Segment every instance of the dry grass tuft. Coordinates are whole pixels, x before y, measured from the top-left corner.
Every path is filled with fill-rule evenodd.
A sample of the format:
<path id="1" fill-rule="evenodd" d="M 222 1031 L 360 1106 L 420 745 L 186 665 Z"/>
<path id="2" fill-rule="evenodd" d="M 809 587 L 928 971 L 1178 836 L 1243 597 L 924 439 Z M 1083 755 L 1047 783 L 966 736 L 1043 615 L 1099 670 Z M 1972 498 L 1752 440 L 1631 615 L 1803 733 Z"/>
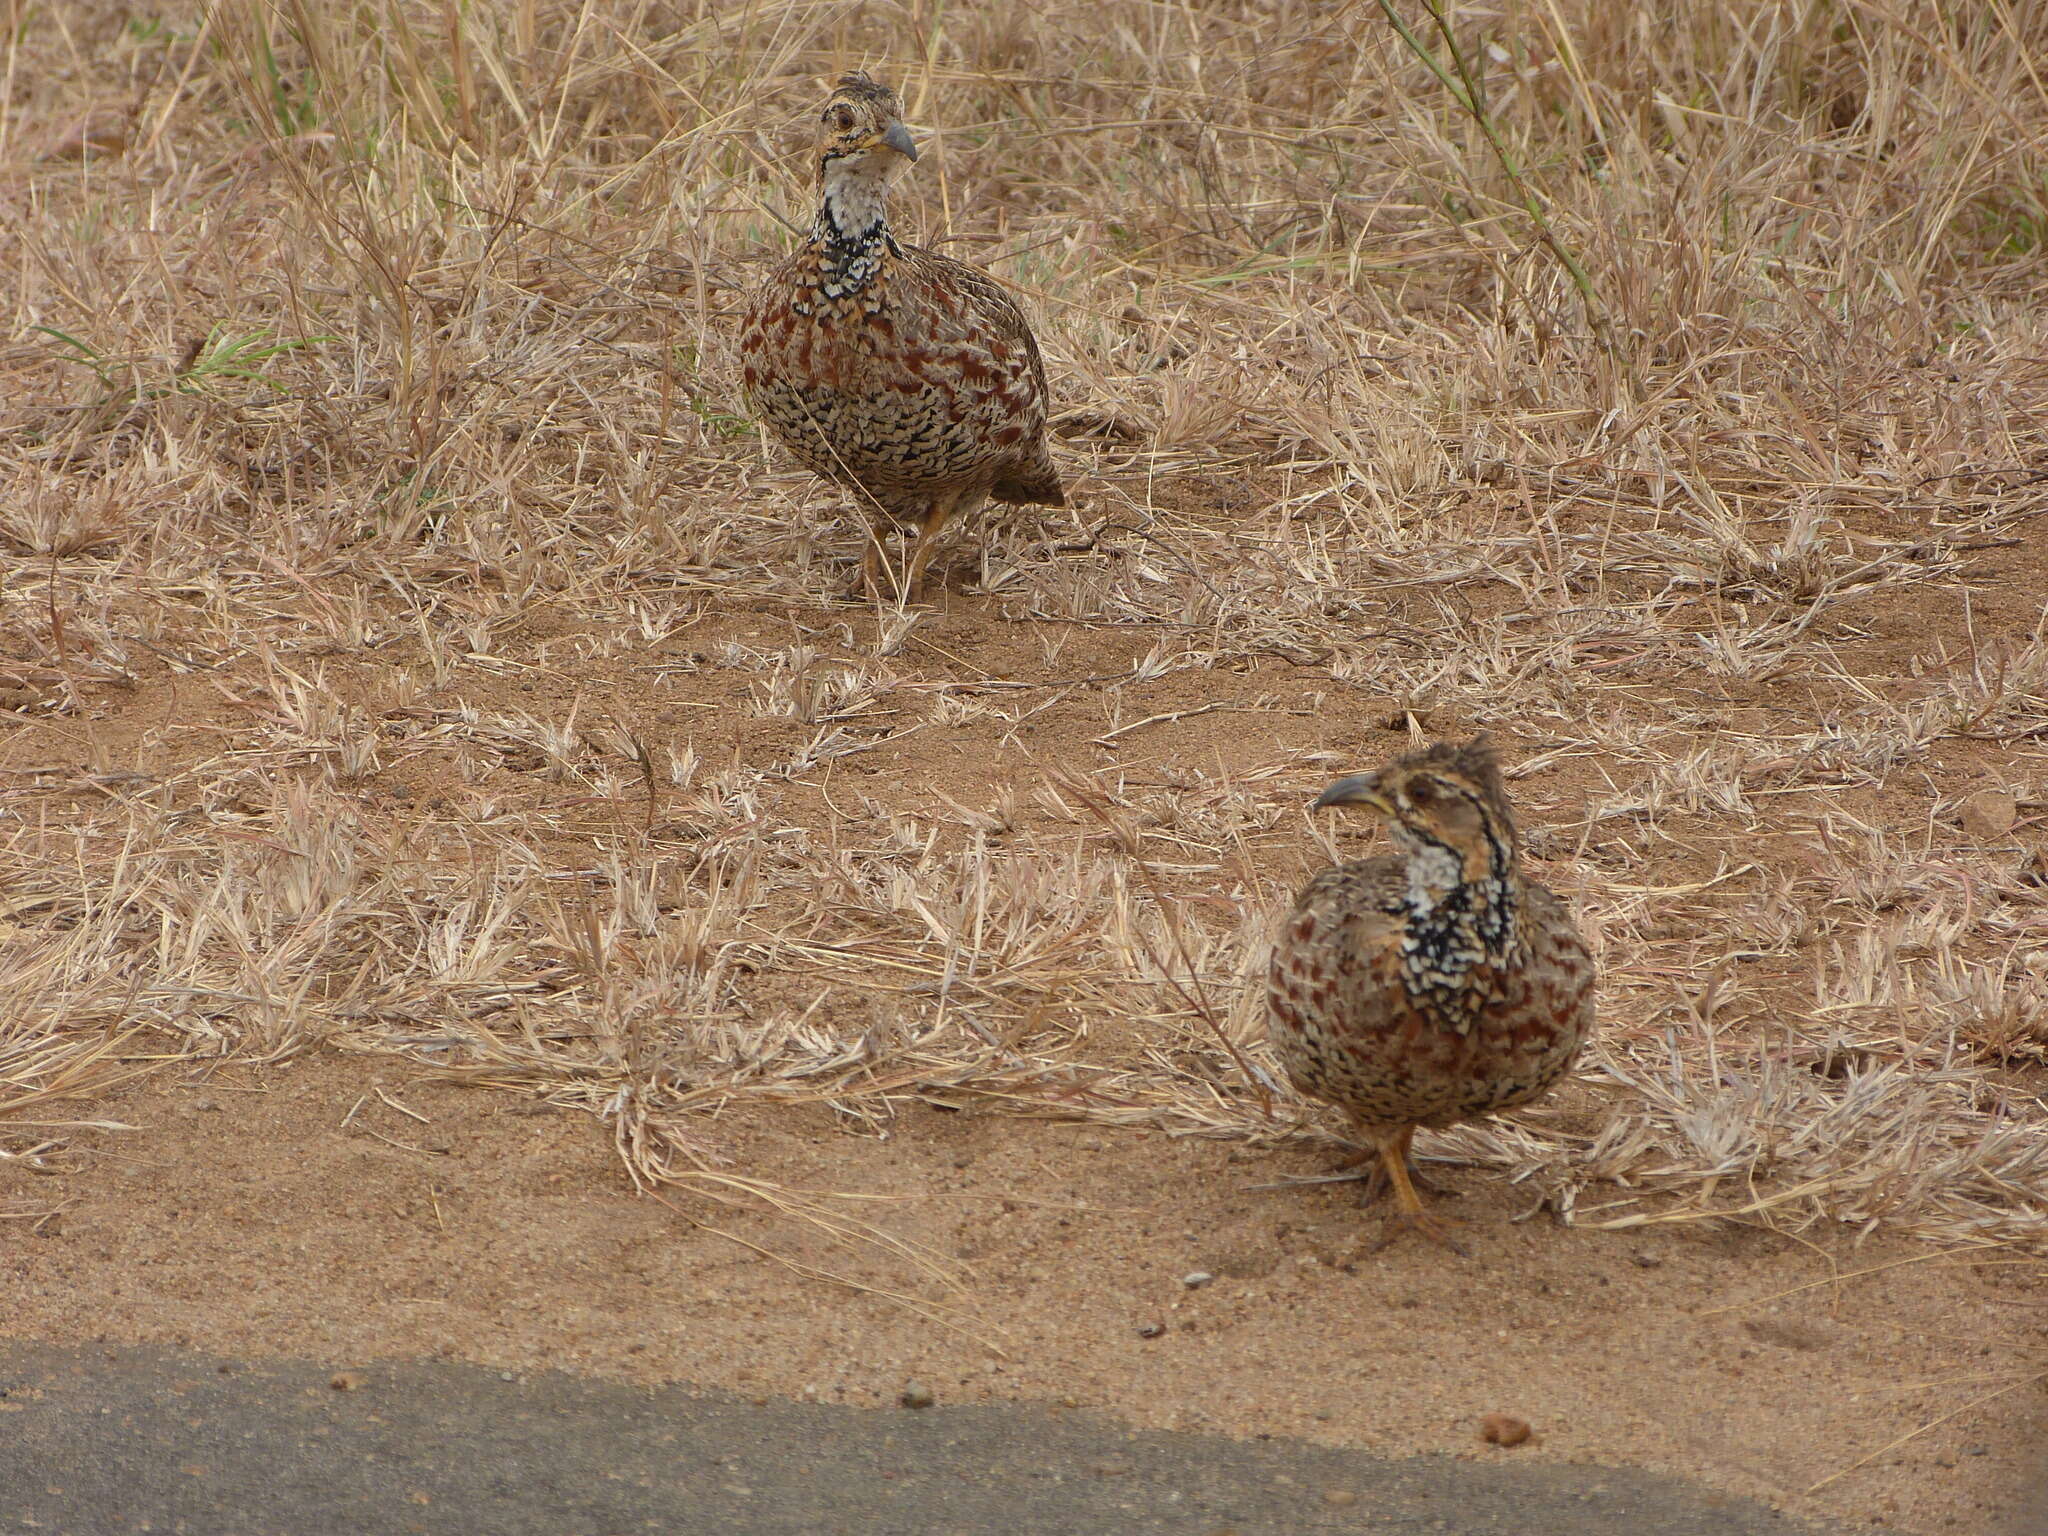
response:
<path id="1" fill-rule="evenodd" d="M 2038 529 L 2048 509 L 2048 14 L 2022 5 L 1771 1 L 1425 7 L 841 4 L 175 6 L 154 17 L 84 0 L 15 17 L 0 50 L 0 699 L 13 721 L 0 767 L 0 1153 L 54 1156 L 50 1115 L 166 1060 L 275 1061 L 316 1046 L 383 1054 L 604 1115 L 635 1178 L 799 1210 L 850 1240 L 891 1240 L 843 1199 L 778 1191 L 723 1167 L 715 1111 L 737 1102 L 819 1105 L 871 1132 L 911 1100 L 1273 1142 L 1326 1135 L 1270 1070 L 1250 986 L 1273 915 L 1318 850 L 1300 809 L 1322 778 L 1421 735 L 1485 725 L 1509 743 L 1535 856 L 1599 926 L 1608 1028 L 1587 1073 L 1602 1097 L 1436 1140 L 1434 1153 L 1493 1163 L 1592 1223 L 1707 1218 L 1886 1226 L 1948 1242 L 2048 1237 L 2048 650 Z M 1040 308 L 1078 511 L 994 528 L 939 615 L 879 613 L 840 601 L 858 530 L 837 501 L 765 456 L 736 396 L 727 340 L 739 296 L 806 213 L 798 147 L 821 74 L 863 63 L 892 75 L 931 138 L 903 218 L 1017 284 Z"/>

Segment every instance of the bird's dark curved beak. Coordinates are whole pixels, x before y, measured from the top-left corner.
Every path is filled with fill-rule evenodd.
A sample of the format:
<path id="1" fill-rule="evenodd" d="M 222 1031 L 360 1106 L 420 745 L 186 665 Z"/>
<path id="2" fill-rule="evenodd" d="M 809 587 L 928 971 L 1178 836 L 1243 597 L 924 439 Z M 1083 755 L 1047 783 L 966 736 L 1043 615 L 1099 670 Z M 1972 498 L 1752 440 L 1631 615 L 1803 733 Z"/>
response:
<path id="1" fill-rule="evenodd" d="M 1383 812 L 1389 810 L 1388 804 L 1380 790 L 1378 773 L 1362 773 L 1340 779 L 1330 784 L 1314 802 L 1312 810 L 1344 805 L 1361 804 Z"/>
<path id="2" fill-rule="evenodd" d="M 881 136 L 879 142 L 913 162 L 918 159 L 918 152 L 913 139 L 907 127 L 899 121 L 890 124 Z"/>

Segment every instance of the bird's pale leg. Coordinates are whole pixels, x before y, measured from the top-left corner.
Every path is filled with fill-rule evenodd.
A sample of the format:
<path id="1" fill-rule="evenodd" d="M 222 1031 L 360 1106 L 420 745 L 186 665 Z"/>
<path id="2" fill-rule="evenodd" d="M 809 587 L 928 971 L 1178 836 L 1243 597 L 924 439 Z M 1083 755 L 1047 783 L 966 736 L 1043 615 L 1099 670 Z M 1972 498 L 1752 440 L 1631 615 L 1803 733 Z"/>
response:
<path id="1" fill-rule="evenodd" d="M 1337 1175 L 1349 1175 L 1363 1181 L 1365 1185 L 1360 1197 L 1360 1204 L 1370 1205 L 1386 1197 L 1391 1186 L 1384 1159 L 1377 1137 L 1359 1127 L 1358 1132 L 1367 1138 L 1366 1144 L 1334 1165 L 1332 1175 L 1314 1182 L 1335 1182 Z M 1409 1182 L 1413 1188 L 1438 1196 L 1454 1195 L 1456 1191 L 1425 1177 L 1415 1165 L 1411 1156 L 1405 1157 Z"/>
<path id="2" fill-rule="evenodd" d="M 1388 1214 L 1386 1232 L 1372 1251 L 1383 1249 L 1408 1231 L 1413 1231 L 1463 1257 L 1467 1256 L 1466 1251 L 1455 1239 L 1451 1231 L 1452 1223 L 1426 1210 L 1409 1175 L 1408 1159 L 1413 1130 L 1411 1126 L 1380 1142 L 1379 1153 L 1398 1208 Z"/>
<path id="3" fill-rule="evenodd" d="M 878 523 L 871 526 L 866 537 L 861 569 L 860 590 L 869 600 L 884 601 L 885 593 L 882 577 L 887 562 L 884 541 L 886 534 L 883 526 Z M 893 572 L 890 587 L 894 587 Z"/>
<path id="4" fill-rule="evenodd" d="M 963 498 L 959 496 L 948 496 L 935 499 L 922 522 L 909 550 L 902 589 L 904 602 L 918 601 L 922 597 L 924 573 L 935 549 L 935 538 L 942 528 L 960 509 Z"/>

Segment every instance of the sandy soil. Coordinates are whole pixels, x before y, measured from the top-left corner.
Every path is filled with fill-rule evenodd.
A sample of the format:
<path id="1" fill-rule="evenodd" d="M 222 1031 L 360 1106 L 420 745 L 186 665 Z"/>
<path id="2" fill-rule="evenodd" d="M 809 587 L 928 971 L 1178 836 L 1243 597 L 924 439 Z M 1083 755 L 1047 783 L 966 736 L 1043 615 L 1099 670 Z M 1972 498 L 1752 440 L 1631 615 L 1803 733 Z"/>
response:
<path id="1" fill-rule="evenodd" d="M 1820 1489 L 1805 1491 L 1931 1418 L 1931 1385 L 1997 1375 L 2041 1343 L 2047 1292 L 2035 1266 L 1990 1264 L 1890 1242 L 1802 1241 L 1747 1227 L 1668 1226 L 1623 1235 L 1561 1230 L 1522 1195 L 1475 1171 L 1447 1171 L 1474 1252 L 1462 1263 L 1422 1244 L 1370 1252 L 1378 1222 L 1357 1210 L 1355 1186 L 1251 1187 L 1320 1170 L 1312 1157 L 919 1108 L 886 1140 L 843 1133 L 822 1110 L 728 1116 L 719 1134 L 748 1170 L 795 1185 L 875 1193 L 886 1226 L 963 1263 L 972 1279 L 956 1294 L 828 1245 L 807 1225 L 635 1193 L 597 1121 L 368 1060 L 326 1055 L 279 1067 L 148 1082 L 98 1109 L 140 1132 L 83 1138 L 62 1177 L 0 1164 L 0 1206 L 64 1191 L 60 1216 L 7 1229 L 4 1329 L 12 1337 L 170 1344 L 335 1362 L 428 1355 L 513 1369 L 549 1368 L 854 1403 L 889 1404 L 912 1379 L 947 1401 L 1038 1400 L 1100 1409 L 1140 1426 L 1293 1436 L 1378 1450 L 1651 1466 L 1807 1513 L 1906 1530 L 1984 1532 L 2019 1520 L 2048 1418 L 2026 1392 L 1935 1428 Z M 734 1241 L 926 1298 L 944 1311 L 802 1277 Z M 1511 1453 L 1480 1444 L 1476 1421 L 1493 1410 L 1526 1417 L 1537 1437 Z"/>

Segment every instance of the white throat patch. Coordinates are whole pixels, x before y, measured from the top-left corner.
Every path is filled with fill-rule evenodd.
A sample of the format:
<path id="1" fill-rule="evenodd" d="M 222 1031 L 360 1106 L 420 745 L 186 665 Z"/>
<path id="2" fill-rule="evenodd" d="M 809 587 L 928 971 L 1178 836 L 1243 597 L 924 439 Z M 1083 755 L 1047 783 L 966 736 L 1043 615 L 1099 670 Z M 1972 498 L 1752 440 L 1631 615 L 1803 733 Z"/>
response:
<path id="1" fill-rule="evenodd" d="M 886 185 L 880 176 L 847 168 L 834 167 L 829 169 L 823 187 L 824 199 L 831 212 L 833 222 L 842 238 L 857 238 L 886 220 Z"/>
<path id="2" fill-rule="evenodd" d="M 1463 872 L 1460 860 L 1452 850 L 1437 844 L 1417 842 L 1406 851 L 1406 867 L 1411 905 L 1420 915 L 1432 912 L 1445 895 L 1460 883 Z"/>

